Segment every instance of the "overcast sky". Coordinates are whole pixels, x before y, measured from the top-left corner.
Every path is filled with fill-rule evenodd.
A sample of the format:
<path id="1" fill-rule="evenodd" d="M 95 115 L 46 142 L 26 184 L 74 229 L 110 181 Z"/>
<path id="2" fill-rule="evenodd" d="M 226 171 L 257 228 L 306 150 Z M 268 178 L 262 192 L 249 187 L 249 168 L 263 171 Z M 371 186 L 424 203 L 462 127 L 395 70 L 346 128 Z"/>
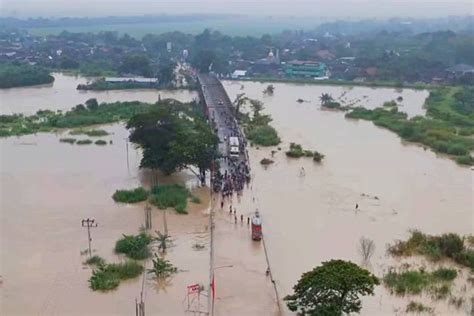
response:
<path id="1" fill-rule="evenodd" d="M 0 0 L 1 16 L 12 16 L 21 17 L 40 16 L 44 17 L 57 16 L 90 16 L 123 15 L 162 14 L 213 13 L 228 13 L 252 15 L 309 16 L 322 17 L 351 17 L 355 18 L 372 17 L 391 17 L 395 16 L 412 17 L 435 17 L 453 15 L 474 15 L 474 0 Z"/>

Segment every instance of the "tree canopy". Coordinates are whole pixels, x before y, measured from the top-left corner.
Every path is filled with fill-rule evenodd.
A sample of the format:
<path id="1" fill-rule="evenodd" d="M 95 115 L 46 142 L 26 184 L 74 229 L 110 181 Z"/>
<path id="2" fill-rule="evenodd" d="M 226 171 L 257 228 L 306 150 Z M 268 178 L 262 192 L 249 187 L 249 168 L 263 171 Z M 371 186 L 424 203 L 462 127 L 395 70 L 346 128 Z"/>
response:
<path id="1" fill-rule="evenodd" d="M 330 260 L 315 268 L 311 271 L 304 273 L 298 282 L 293 288 L 295 293 L 285 297 L 289 309 L 294 312 L 298 312 L 304 315 L 339 315 L 360 312 L 362 306 L 359 296 L 373 295 L 374 286 L 379 284 L 379 280 L 372 274 L 368 271 L 351 262 L 342 260 Z"/>
<path id="2" fill-rule="evenodd" d="M 55 80 L 49 73 L 49 71 L 41 67 L 31 65 L 27 64 L 9 63 L 0 63 L 0 88 L 6 88 L 35 85 L 51 83 Z"/>
<path id="3" fill-rule="evenodd" d="M 143 155 L 140 165 L 141 168 L 145 168 L 158 169 L 167 174 L 186 168 L 191 169 L 203 183 L 205 178 L 205 172 L 211 168 L 212 161 L 217 157 L 217 147 L 218 139 L 212 132 L 210 127 L 199 114 L 189 110 L 185 110 L 182 106 L 174 104 L 170 104 L 165 101 L 158 104 L 151 112 L 138 114 L 131 118 L 126 127 L 131 130 L 130 141 L 140 146 L 143 151 Z M 192 166 L 196 167 L 199 171 L 199 174 L 193 171 Z"/>

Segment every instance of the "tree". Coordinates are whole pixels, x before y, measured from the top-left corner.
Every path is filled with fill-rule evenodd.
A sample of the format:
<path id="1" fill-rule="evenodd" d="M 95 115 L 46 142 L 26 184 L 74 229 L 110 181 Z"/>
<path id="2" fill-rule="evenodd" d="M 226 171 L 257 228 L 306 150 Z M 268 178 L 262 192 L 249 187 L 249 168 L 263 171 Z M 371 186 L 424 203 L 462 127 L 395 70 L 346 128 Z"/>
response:
<path id="1" fill-rule="evenodd" d="M 154 241 L 157 242 L 158 246 L 158 249 L 162 251 L 162 252 L 166 252 L 167 247 L 168 249 L 169 244 L 171 241 L 171 237 L 166 233 L 164 234 L 159 231 L 155 231 L 157 236 L 157 237 L 154 238 Z"/>
<path id="2" fill-rule="evenodd" d="M 141 168 L 159 169 L 166 174 L 170 174 L 178 170 L 186 168 L 193 172 L 204 185 L 206 171 L 210 170 L 212 163 L 217 157 L 217 150 L 218 138 L 212 132 L 210 127 L 201 116 L 191 111 L 185 111 L 176 104 L 169 104 L 162 102 L 161 104 L 157 104 L 157 108 L 153 111 L 136 115 L 129 120 L 127 128 L 131 130 L 130 141 L 140 146 L 143 151 L 143 155 L 140 165 Z M 192 167 L 197 167 L 199 171 L 195 172 Z"/>
<path id="3" fill-rule="evenodd" d="M 135 54 L 130 54 L 125 57 L 119 70 L 124 73 L 130 73 L 143 76 L 148 77 L 152 75 L 152 71 L 150 65 L 150 60 L 146 55 L 142 54 L 138 54 L 134 53 Z"/>
<path id="4" fill-rule="evenodd" d="M 379 284 L 379 280 L 368 271 L 351 262 L 342 260 L 332 260 L 327 262 L 323 262 L 321 266 L 315 268 L 311 271 L 304 273 L 298 282 L 293 288 L 295 293 L 285 297 L 289 309 L 294 312 L 298 312 L 303 315 L 341 315 L 344 313 L 358 313 L 361 309 L 361 302 L 359 296 L 373 295 L 374 290 L 374 286 Z"/>
<path id="5" fill-rule="evenodd" d="M 170 60 L 165 60 L 161 62 L 160 63 L 158 69 L 158 78 L 160 86 L 165 87 L 171 87 L 174 79 L 174 71 L 176 67 L 176 63 Z"/>
<path id="6" fill-rule="evenodd" d="M 322 93 L 322 95 L 320 97 L 321 104 L 324 105 L 328 104 L 334 101 L 334 100 L 330 94 L 326 93 Z"/>
<path id="7" fill-rule="evenodd" d="M 152 259 L 153 267 L 152 269 L 148 269 L 149 274 L 150 273 L 154 273 L 157 278 L 165 278 L 171 275 L 172 274 L 177 272 L 177 268 L 175 267 L 167 260 L 158 256 L 156 253 L 154 259 Z"/>
<path id="8" fill-rule="evenodd" d="M 85 102 L 85 104 L 88 110 L 94 110 L 98 109 L 99 105 L 97 99 L 93 98 L 89 99 Z"/>

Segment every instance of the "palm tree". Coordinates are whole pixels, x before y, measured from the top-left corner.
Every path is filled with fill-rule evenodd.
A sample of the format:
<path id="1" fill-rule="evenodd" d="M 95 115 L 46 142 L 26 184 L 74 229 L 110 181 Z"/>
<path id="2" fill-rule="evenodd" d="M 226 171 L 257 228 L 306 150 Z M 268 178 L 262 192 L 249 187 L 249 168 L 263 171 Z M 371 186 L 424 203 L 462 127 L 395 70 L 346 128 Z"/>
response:
<path id="1" fill-rule="evenodd" d="M 177 272 L 177 268 L 172 265 L 169 261 L 165 259 L 160 257 L 155 253 L 155 257 L 152 261 L 153 265 L 153 268 L 148 270 L 149 273 L 153 273 L 155 274 L 157 278 L 165 278 L 171 275 L 172 274 Z"/>
<path id="2" fill-rule="evenodd" d="M 169 245 L 171 237 L 167 234 L 162 234 L 161 232 L 157 231 L 155 231 L 157 235 L 158 236 L 153 239 L 158 243 L 158 249 L 162 251 L 163 252 L 165 252 Z"/>
<path id="3" fill-rule="evenodd" d="M 320 100 L 322 105 L 326 105 L 332 102 L 334 102 L 334 99 L 333 98 L 330 94 L 326 93 L 322 93 L 321 97 L 320 95 Z"/>

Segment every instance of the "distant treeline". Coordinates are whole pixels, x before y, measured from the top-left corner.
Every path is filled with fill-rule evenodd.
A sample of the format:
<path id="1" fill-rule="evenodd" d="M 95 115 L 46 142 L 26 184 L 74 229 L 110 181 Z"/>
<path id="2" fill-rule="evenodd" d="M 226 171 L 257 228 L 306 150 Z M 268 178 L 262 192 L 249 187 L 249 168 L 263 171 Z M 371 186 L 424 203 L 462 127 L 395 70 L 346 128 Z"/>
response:
<path id="1" fill-rule="evenodd" d="M 128 16 L 91 17 L 93 18 L 83 17 L 73 17 L 51 18 L 35 18 L 21 19 L 9 17 L 0 18 L 0 28 L 31 28 L 54 27 L 72 27 L 79 26 L 102 25 L 127 24 L 154 23 L 185 22 L 199 21 L 203 20 L 222 19 L 231 16 L 229 15 L 198 14 L 180 15 L 166 15 Z"/>
<path id="2" fill-rule="evenodd" d="M 27 64 L 0 63 L 0 88 L 8 88 L 24 86 L 28 86 L 51 83 L 54 81 L 54 77 L 50 75 L 49 71 L 44 68 Z"/>

